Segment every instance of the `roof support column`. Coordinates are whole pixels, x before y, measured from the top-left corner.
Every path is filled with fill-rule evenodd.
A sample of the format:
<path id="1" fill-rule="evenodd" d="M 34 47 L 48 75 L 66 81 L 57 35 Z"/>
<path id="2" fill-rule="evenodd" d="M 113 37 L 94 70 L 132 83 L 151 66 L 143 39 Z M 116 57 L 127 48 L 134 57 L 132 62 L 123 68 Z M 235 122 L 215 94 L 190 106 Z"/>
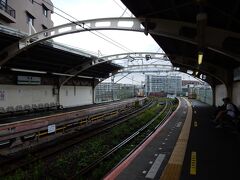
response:
<path id="1" fill-rule="evenodd" d="M 95 89 L 99 82 L 98 80 L 94 78 L 92 82 L 92 104 L 95 104 Z"/>
<path id="2" fill-rule="evenodd" d="M 112 97 L 112 101 L 114 101 L 114 76 L 115 75 L 111 76 L 111 89 Z"/>
<path id="3" fill-rule="evenodd" d="M 228 71 L 228 73 L 224 75 L 227 77 L 225 77 L 226 81 L 225 80 L 226 83 L 225 84 L 227 91 L 227 96 L 232 100 L 233 85 L 233 72 L 232 71 Z"/>
<path id="4" fill-rule="evenodd" d="M 61 86 L 57 85 L 56 87 L 56 91 L 57 99 L 56 100 L 57 104 L 61 105 L 60 98 L 60 94 Z"/>
<path id="5" fill-rule="evenodd" d="M 214 106 L 215 108 L 216 104 L 216 85 L 212 86 L 211 85 L 212 91 L 212 98 L 213 102 L 212 106 Z"/>
<path id="6" fill-rule="evenodd" d="M 227 83 L 229 84 L 226 84 L 227 91 L 227 95 L 232 101 L 232 97 L 233 85 L 232 87 L 233 84 L 232 83 Z"/>

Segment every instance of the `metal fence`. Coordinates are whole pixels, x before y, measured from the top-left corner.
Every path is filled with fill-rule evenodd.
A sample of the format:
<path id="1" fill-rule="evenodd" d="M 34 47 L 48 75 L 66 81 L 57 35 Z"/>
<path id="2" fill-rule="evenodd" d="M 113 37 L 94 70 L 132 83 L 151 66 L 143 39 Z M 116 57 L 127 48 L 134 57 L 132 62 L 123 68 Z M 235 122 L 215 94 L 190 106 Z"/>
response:
<path id="1" fill-rule="evenodd" d="M 197 96 L 196 97 L 197 99 L 210 105 L 214 104 L 213 103 L 213 96 L 212 89 L 210 88 L 203 87 L 199 88 L 195 88 L 195 92 Z"/>
<path id="2" fill-rule="evenodd" d="M 4 11 L 8 14 L 14 18 L 16 18 L 16 14 L 14 9 L 11 7 L 5 2 L 1 0 L 0 1 L 0 9 Z"/>
<path id="3" fill-rule="evenodd" d="M 115 100 L 119 100 L 123 99 L 130 98 L 134 97 L 136 94 L 136 92 L 134 92 L 138 89 L 133 85 L 125 84 L 118 84 L 104 83 L 100 83 L 97 87 L 96 85 L 95 94 L 95 102 L 98 103 L 110 101 Z"/>

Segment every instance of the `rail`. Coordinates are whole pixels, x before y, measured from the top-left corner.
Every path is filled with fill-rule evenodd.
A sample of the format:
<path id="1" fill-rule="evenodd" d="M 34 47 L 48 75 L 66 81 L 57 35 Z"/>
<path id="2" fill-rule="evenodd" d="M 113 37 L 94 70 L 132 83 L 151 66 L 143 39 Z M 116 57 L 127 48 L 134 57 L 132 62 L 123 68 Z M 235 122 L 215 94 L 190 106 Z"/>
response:
<path id="1" fill-rule="evenodd" d="M 127 144 L 135 138 L 141 133 L 143 132 L 155 121 L 165 112 L 166 112 L 167 107 L 169 106 L 169 108 L 166 114 L 160 123 L 155 126 L 154 130 L 153 130 L 135 147 L 121 162 L 125 159 L 135 150 L 145 141 L 147 140 L 149 136 L 155 132 L 157 128 L 163 124 L 170 115 L 172 111 L 171 104 L 172 103 L 166 103 L 166 104 L 163 110 L 159 113 L 151 120 L 128 137 L 116 146 L 114 147 L 98 159 L 85 168 L 84 168 L 75 175 L 69 179 L 74 179 L 78 176 L 80 175 L 84 175 L 91 171 L 93 169 L 99 164 L 107 158 L 112 155 L 117 151 Z"/>
<path id="2" fill-rule="evenodd" d="M 150 102 L 146 104 L 142 107 L 136 110 L 132 111 L 126 115 L 123 115 L 120 117 L 111 121 L 108 121 L 102 125 L 99 126 L 95 128 L 89 129 L 85 131 L 84 130 L 80 132 L 73 135 L 69 135 L 67 138 L 63 138 L 59 143 L 58 141 L 58 145 L 54 144 L 49 145 L 49 147 L 42 147 L 39 149 L 35 149 L 33 153 L 38 156 L 34 158 L 33 157 L 30 161 L 28 160 L 27 162 L 26 158 L 29 154 L 27 151 L 26 154 L 23 153 L 19 155 L 8 160 L 4 160 L 0 161 L 0 166 L 3 167 L 0 171 L 0 176 L 4 176 L 10 174 L 15 171 L 19 168 L 23 168 L 28 166 L 28 165 L 43 159 L 46 159 L 55 155 L 60 152 L 77 144 L 88 138 L 95 136 L 129 119 L 130 118 L 132 118 L 151 106 L 153 102 L 151 100 Z M 8 166 L 11 165 L 11 167 Z"/>

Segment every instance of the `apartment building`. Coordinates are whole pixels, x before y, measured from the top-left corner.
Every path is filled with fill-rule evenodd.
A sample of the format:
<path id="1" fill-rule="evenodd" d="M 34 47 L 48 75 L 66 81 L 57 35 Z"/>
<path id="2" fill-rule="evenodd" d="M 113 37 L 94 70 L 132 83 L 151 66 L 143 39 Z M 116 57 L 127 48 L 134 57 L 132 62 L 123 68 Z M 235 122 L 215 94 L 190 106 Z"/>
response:
<path id="1" fill-rule="evenodd" d="M 182 89 L 182 77 L 180 76 L 164 76 L 150 75 L 146 75 L 145 78 L 145 91 L 147 94 L 152 93 L 163 92 L 173 94 L 177 94 L 181 93 Z"/>
<path id="2" fill-rule="evenodd" d="M 0 24 L 6 26 L 13 28 L 25 33 L 28 33 L 36 31 L 37 32 L 53 27 L 53 23 L 51 19 L 51 15 L 53 11 L 53 5 L 51 1 L 52 0 L 0 0 Z"/>

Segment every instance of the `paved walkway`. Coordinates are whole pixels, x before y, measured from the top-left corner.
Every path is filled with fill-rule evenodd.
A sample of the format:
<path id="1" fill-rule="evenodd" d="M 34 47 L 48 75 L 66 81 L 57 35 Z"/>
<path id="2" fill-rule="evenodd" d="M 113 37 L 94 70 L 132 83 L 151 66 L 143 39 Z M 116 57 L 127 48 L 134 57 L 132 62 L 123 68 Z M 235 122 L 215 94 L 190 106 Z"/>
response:
<path id="1" fill-rule="evenodd" d="M 210 106 L 199 102 L 194 100 L 192 103 L 193 107 L 193 121 L 191 129 L 190 136 L 184 162 L 180 180 L 236 180 L 240 179 L 240 139 L 238 134 L 234 134 L 228 129 L 216 129 L 213 124 L 210 123 L 210 118 L 213 114 L 213 108 Z"/>
<path id="2" fill-rule="evenodd" d="M 210 106 L 195 100 L 191 100 L 192 105 L 192 109 L 187 110 L 187 104 L 184 100 L 176 113 L 176 114 L 172 116 L 162 129 L 158 130 L 153 137 L 152 137 L 132 155 L 113 171 L 104 178 L 107 179 L 113 179 L 124 180 L 128 179 L 135 180 L 149 179 L 172 180 L 236 180 L 240 179 L 240 135 L 233 133 L 228 129 L 216 129 L 214 125 L 211 123 L 211 119 L 214 109 Z"/>
<path id="3" fill-rule="evenodd" d="M 177 141 L 185 120 L 187 115 L 187 104 L 185 100 L 181 99 L 181 104 L 175 114 L 170 117 L 163 128 L 159 128 L 149 139 L 128 158 L 119 166 L 111 173 L 104 178 L 110 180 L 114 179 L 123 180 L 129 179 L 133 180 L 154 179 L 159 179 L 165 167 L 168 163 L 173 150 Z M 183 163 L 183 157 L 182 160 Z"/>

